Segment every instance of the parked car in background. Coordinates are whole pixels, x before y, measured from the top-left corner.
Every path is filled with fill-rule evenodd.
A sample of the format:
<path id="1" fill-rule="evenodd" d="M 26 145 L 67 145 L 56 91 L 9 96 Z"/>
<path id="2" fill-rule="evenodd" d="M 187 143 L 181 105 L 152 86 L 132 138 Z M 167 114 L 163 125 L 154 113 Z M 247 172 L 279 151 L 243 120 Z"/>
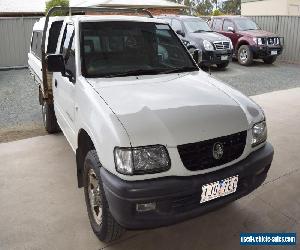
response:
<path id="1" fill-rule="evenodd" d="M 283 38 L 277 35 L 267 31 L 262 30 L 252 19 L 246 17 L 238 16 L 219 16 L 217 17 L 212 17 L 210 24 L 213 30 L 230 38 L 233 44 L 234 50 L 234 55 L 238 60 L 240 64 L 246 66 L 252 64 L 253 59 L 262 59 L 265 63 L 270 64 L 274 63 L 283 50 Z"/>
<path id="2" fill-rule="evenodd" d="M 209 26 L 206 21 L 198 17 L 186 16 L 168 15 L 158 17 L 162 19 L 167 20 L 173 29 L 179 36 L 188 49 L 191 54 L 193 54 L 194 50 L 198 49 L 202 55 L 200 66 L 204 66 L 217 65 L 218 68 L 223 68 L 227 67 L 230 61 L 232 56 L 233 48 L 231 40 L 224 36 L 213 31 Z"/>

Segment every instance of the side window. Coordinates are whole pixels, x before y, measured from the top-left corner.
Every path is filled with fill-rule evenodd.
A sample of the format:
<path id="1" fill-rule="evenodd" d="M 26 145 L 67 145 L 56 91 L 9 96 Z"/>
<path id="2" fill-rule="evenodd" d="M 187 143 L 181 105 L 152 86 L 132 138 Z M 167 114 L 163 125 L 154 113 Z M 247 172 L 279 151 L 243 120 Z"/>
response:
<path id="1" fill-rule="evenodd" d="M 55 53 L 58 40 L 61 28 L 62 27 L 63 21 L 55 21 L 57 22 L 53 22 L 49 31 L 49 35 L 47 49 L 47 53 Z"/>
<path id="2" fill-rule="evenodd" d="M 229 20 L 225 20 L 223 26 L 223 31 L 226 31 L 224 32 L 228 31 L 228 27 L 230 27 L 234 28 L 234 26 L 233 22 Z"/>
<path id="3" fill-rule="evenodd" d="M 221 19 L 214 19 L 213 24 L 213 29 L 217 31 L 221 31 L 222 29 L 223 20 Z"/>
<path id="4" fill-rule="evenodd" d="M 36 49 L 37 37 L 37 32 L 33 32 L 31 46 L 31 50 L 34 55 L 36 53 Z"/>
<path id="5" fill-rule="evenodd" d="M 31 46 L 31 50 L 34 55 L 38 58 L 40 59 L 41 57 L 41 48 L 42 32 L 40 31 L 34 31 L 33 34 Z"/>
<path id="6" fill-rule="evenodd" d="M 74 37 L 75 35 L 74 26 L 71 24 L 67 24 L 66 28 L 65 29 L 61 46 L 61 54 L 63 55 L 65 63 L 66 73 L 71 76 L 71 82 L 75 82 L 76 71 L 75 60 L 75 41 Z"/>
<path id="7" fill-rule="evenodd" d="M 172 27 L 175 32 L 179 30 L 182 31 L 183 29 L 180 21 L 179 21 L 175 19 L 173 19 L 172 22 L 171 27 L 172 25 Z"/>
<path id="8" fill-rule="evenodd" d="M 40 60 L 41 58 L 41 48 L 42 36 L 42 32 L 37 32 L 37 36 L 36 51 L 36 55 Z"/>

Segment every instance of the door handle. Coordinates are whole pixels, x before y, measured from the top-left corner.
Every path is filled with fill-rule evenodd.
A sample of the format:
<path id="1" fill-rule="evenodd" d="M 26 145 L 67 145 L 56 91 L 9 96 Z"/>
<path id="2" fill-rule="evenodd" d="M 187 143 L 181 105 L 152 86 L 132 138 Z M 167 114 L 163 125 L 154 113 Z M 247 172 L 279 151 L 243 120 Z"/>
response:
<path id="1" fill-rule="evenodd" d="M 55 86 L 57 89 L 57 80 L 55 80 Z"/>

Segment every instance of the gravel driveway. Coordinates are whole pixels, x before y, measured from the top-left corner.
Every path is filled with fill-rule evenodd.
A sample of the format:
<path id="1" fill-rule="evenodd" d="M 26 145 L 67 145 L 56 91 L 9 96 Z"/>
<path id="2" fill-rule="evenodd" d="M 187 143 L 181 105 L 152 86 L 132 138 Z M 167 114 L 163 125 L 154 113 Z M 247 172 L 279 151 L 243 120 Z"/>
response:
<path id="1" fill-rule="evenodd" d="M 0 142 L 15 140 L 45 134 L 42 122 L 41 111 L 38 101 L 38 88 L 34 83 L 27 69 L 18 70 L 0 71 Z M 266 65 L 260 62 L 256 62 L 252 66 L 248 67 L 241 66 L 234 62 L 232 62 L 227 69 L 220 71 L 212 67 L 211 74 L 217 78 L 231 85 L 247 95 L 251 96 L 277 90 L 293 88 L 300 86 L 300 66 L 296 65 L 277 63 L 273 65 Z"/>

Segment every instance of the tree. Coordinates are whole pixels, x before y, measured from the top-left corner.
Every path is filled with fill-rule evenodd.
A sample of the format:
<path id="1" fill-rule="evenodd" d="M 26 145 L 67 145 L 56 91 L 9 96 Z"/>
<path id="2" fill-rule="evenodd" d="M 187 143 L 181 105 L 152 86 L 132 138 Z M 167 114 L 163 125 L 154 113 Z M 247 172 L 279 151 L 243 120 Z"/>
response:
<path id="1" fill-rule="evenodd" d="M 46 13 L 53 7 L 58 7 L 56 6 L 63 7 L 69 7 L 69 0 L 51 0 L 47 2 L 46 3 L 46 10 L 45 8 Z M 58 12 L 54 14 L 54 15 L 58 16 L 67 14 L 64 12 Z"/>
<path id="2" fill-rule="evenodd" d="M 210 0 L 204 0 L 200 1 L 198 0 L 198 3 L 196 5 L 196 9 L 197 15 L 211 15 L 211 14 L 213 10 L 213 5 Z"/>
<path id="3" fill-rule="evenodd" d="M 227 14 L 240 15 L 241 13 L 241 0 L 228 0 L 224 2 L 223 1 L 222 9 L 221 9 L 223 13 Z"/>

